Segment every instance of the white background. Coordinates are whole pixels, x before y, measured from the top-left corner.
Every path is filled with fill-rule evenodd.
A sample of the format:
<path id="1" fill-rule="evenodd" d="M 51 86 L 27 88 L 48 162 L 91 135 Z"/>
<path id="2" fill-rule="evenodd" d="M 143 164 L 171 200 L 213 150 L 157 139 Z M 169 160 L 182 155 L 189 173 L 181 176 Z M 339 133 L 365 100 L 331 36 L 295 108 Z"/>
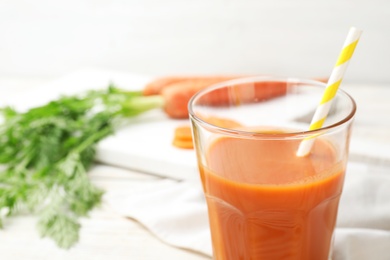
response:
<path id="1" fill-rule="evenodd" d="M 304 77 L 326 76 L 330 73 L 350 26 L 361 27 L 364 31 L 344 81 L 351 83 L 348 89 L 359 105 L 351 147 L 351 151 L 359 152 L 349 158 L 366 164 L 368 174 L 377 174 L 376 167 L 388 158 L 390 111 L 388 99 L 390 95 L 390 0 L 218 0 L 137 0 L 71 0 L 65 1 L 47 0 L 0 0 L 0 96 L 10 101 L 10 96 L 18 98 L 23 91 L 36 90 L 32 86 L 86 67 L 94 67 L 148 75 L 218 73 L 279 74 Z M 0 243 L 1 259 L 97 259 L 209 259 L 163 243 L 137 222 L 120 216 L 107 204 L 101 209 L 93 212 L 91 218 L 83 220 L 80 243 L 77 247 L 69 251 L 60 250 L 48 239 L 40 240 L 35 228 L 35 217 L 21 216 L 11 220 L 4 230 L 0 230 Z M 94 183 L 106 190 L 125 194 L 156 182 L 156 178 L 145 174 L 98 165 L 90 175 Z M 338 259 L 348 259 L 344 255 L 350 255 L 350 259 L 386 259 L 389 246 L 389 231 L 384 231 L 385 239 L 381 240 L 366 235 L 337 237 Z M 380 185 L 375 189 L 361 189 L 364 199 L 359 198 L 358 202 L 367 203 L 367 193 L 375 191 L 374 197 L 380 199 Z M 82 84 L 80 79 L 74 85 L 62 80 L 60 87 Z M 376 160 L 361 155 L 368 153 L 378 154 Z M 38 91 L 31 98 L 45 94 Z M 381 190 L 388 189 L 384 181 Z M 388 173 L 388 167 L 384 166 L 383 173 Z M 372 211 L 380 215 L 386 211 Z M 372 256 L 381 252 L 386 252 L 380 256 Z M 344 243 L 339 243 L 341 239 L 346 238 Z"/>
<path id="2" fill-rule="evenodd" d="M 21 0 L 6 1 L 0 0 L 0 77 L 57 77 L 85 67 L 95 67 L 148 75 L 222 73 L 261 74 L 276 74 L 301 77 L 328 76 L 336 60 L 350 26 L 355 26 L 364 30 L 344 81 L 355 83 L 390 83 L 390 0 L 329 0 L 325 1 L 295 0 L 155 0 L 70 0 L 66 1 L 40 0 L 33 1 Z"/>

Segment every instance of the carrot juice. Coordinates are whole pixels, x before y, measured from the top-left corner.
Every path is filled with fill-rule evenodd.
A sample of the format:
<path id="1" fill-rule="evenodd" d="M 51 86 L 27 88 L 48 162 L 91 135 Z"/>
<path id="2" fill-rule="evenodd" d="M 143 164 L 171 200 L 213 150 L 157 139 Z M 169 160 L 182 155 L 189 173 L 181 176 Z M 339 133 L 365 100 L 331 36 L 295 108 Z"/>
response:
<path id="1" fill-rule="evenodd" d="M 217 138 L 210 143 L 206 152 L 204 164 L 200 163 L 200 173 L 207 202 L 213 246 L 214 259 L 223 260 L 253 259 L 258 260 L 294 259 L 299 260 L 328 260 L 332 241 L 333 232 L 335 227 L 338 205 L 343 185 L 345 162 L 337 159 L 333 146 L 322 138 L 317 138 L 309 156 L 297 158 L 296 153 L 300 140 L 293 139 L 289 140 L 267 139 L 260 140 L 231 137 L 226 136 Z"/>
<path id="2" fill-rule="evenodd" d="M 313 130 L 309 127 L 311 119 L 326 86 L 323 82 L 304 79 L 271 77 L 255 77 L 224 82 L 209 87 L 198 92 L 189 102 L 189 112 L 195 149 L 204 193 L 207 202 L 214 260 L 330 260 L 332 256 L 333 233 L 335 228 L 339 201 L 343 186 L 353 120 L 356 110 L 356 103 L 347 93 L 340 89 L 334 95 L 335 102 L 321 128 Z M 310 139 L 314 142 L 307 156 L 297 156 L 298 149 L 302 141 Z M 217 125 L 211 118 L 215 117 L 237 122 L 233 125 Z M 214 101 L 220 97 L 224 101 L 220 103 Z"/>

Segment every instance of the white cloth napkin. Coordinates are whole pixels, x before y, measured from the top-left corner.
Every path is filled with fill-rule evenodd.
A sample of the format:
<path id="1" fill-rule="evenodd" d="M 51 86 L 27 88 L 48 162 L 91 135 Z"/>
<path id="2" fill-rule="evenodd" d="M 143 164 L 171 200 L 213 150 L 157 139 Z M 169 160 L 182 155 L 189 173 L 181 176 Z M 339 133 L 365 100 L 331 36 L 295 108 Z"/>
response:
<path id="1" fill-rule="evenodd" d="M 104 200 L 115 210 L 124 216 L 138 220 L 161 240 L 176 247 L 194 250 L 212 256 L 211 242 L 208 225 L 207 209 L 200 185 L 196 183 L 187 181 L 181 182 L 166 179 L 146 184 L 146 186 L 136 191 L 130 192 L 108 191 Z M 359 163 L 349 163 L 343 195 L 341 200 L 335 237 L 333 260 L 390 260 L 390 166 L 377 166 Z"/>

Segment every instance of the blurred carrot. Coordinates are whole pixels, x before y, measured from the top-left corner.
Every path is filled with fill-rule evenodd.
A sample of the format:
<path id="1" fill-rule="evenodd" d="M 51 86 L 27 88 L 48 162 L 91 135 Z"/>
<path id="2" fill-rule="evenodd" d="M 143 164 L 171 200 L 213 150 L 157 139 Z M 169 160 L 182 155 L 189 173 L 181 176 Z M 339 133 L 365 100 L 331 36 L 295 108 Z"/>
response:
<path id="1" fill-rule="evenodd" d="M 234 85 L 234 87 L 221 89 L 212 90 L 208 95 L 199 100 L 199 103 L 212 106 L 235 104 L 239 102 L 243 103 L 256 102 L 272 98 L 286 94 L 286 83 L 282 82 L 257 82 L 253 84 L 246 83 Z M 216 79 L 200 79 L 198 80 L 184 81 L 173 84 L 163 89 L 161 93 L 166 103 L 164 108 L 166 113 L 172 118 L 188 118 L 188 103 L 192 96 L 199 91 L 220 81 Z"/>
<path id="2" fill-rule="evenodd" d="M 192 78 L 187 77 L 174 77 L 170 76 L 172 77 L 167 77 L 159 78 L 153 81 L 146 85 L 143 91 L 143 94 L 146 96 L 152 95 L 156 95 L 160 94 L 163 88 L 171 84 L 172 84 L 190 79 Z"/>
<path id="3" fill-rule="evenodd" d="M 207 85 L 207 81 L 210 80 L 213 82 L 220 82 L 240 77 L 238 76 L 184 76 L 167 76 L 169 77 L 164 77 L 154 80 L 145 86 L 143 93 L 145 95 L 156 95 L 161 94 L 164 88 L 168 87 L 173 84 L 186 81 L 187 82 L 195 82 L 195 84 L 199 84 L 196 82 L 205 82 Z"/>
<path id="4" fill-rule="evenodd" d="M 192 149 L 193 147 L 192 135 L 190 126 L 184 125 L 185 126 L 180 126 L 175 129 L 173 143 L 172 141 L 173 146 L 184 149 Z"/>
<path id="5" fill-rule="evenodd" d="M 192 96 L 196 94 L 200 90 L 208 87 L 219 82 L 221 82 L 221 78 L 199 78 L 195 79 L 178 82 L 170 85 L 166 87 L 162 90 L 161 94 L 164 98 L 166 102 L 165 107 L 165 111 L 170 117 L 175 118 L 188 118 L 188 103 Z"/>
<path id="6" fill-rule="evenodd" d="M 192 96 L 201 90 L 217 83 L 242 77 L 244 76 L 191 76 L 187 77 L 181 76 L 175 77 L 165 77 L 154 80 L 145 87 L 143 93 L 145 95 L 162 95 L 165 102 L 164 110 L 170 118 L 188 118 L 188 103 Z M 263 101 L 269 99 L 280 96 L 285 95 L 287 90 L 287 86 L 285 82 L 270 81 L 268 82 L 244 83 L 234 85 L 229 88 L 212 90 L 208 95 L 203 97 L 198 103 L 211 106 L 235 105 L 242 103 L 247 103 Z M 327 78 L 316 78 L 326 83 Z"/>

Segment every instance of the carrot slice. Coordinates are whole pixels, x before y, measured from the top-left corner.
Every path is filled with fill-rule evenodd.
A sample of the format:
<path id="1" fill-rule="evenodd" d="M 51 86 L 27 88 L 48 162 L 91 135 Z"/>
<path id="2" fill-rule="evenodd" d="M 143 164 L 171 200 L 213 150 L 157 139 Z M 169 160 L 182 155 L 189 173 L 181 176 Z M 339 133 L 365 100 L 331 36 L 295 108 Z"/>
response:
<path id="1" fill-rule="evenodd" d="M 172 144 L 174 144 L 172 145 L 178 148 L 185 149 L 194 149 L 192 140 L 190 141 L 174 139 Z"/>
<path id="2" fill-rule="evenodd" d="M 193 143 L 192 136 L 191 127 L 187 125 L 182 125 L 184 126 L 179 126 L 175 129 L 173 142 L 172 143 L 174 147 L 185 149 L 193 149 Z"/>
<path id="3" fill-rule="evenodd" d="M 217 117 L 212 116 L 205 119 L 205 121 L 211 124 L 218 126 L 218 127 L 234 129 L 237 128 L 242 127 L 242 124 L 238 123 L 238 122 L 231 119 L 229 119 Z"/>
<path id="4" fill-rule="evenodd" d="M 174 132 L 175 139 L 183 140 L 187 140 L 192 141 L 192 136 L 191 127 L 189 126 L 180 126 L 175 129 L 175 134 Z"/>
<path id="5" fill-rule="evenodd" d="M 193 149 L 193 143 L 191 127 L 188 125 L 182 125 L 184 126 L 179 126 L 175 129 L 174 134 L 174 138 L 172 144 L 176 147 L 186 149 Z M 238 128 L 242 126 L 241 124 L 233 120 L 217 117 L 211 116 L 213 117 L 208 117 L 205 121 L 211 124 L 221 127 L 235 129 L 233 128 Z"/>

